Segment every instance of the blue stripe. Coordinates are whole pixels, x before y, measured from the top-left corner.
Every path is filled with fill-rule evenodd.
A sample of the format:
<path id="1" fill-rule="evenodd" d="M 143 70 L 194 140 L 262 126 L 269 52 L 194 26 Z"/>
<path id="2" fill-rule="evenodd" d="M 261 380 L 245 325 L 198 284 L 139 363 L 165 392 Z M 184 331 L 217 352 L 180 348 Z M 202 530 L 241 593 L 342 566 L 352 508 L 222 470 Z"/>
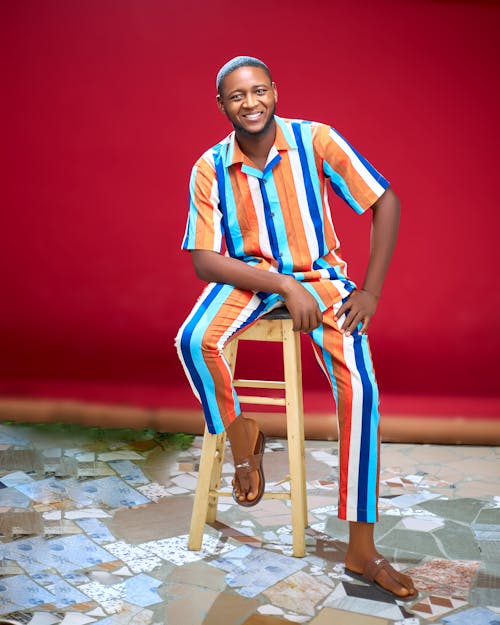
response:
<path id="1" fill-rule="evenodd" d="M 278 153 L 265 167 L 263 171 L 263 174 L 265 178 L 269 173 L 274 167 L 274 166 L 278 164 L 282 159 L 281 155 Z"/>
<path id="2" fill-rule="evenodd" d="M 224 166 L 221 151 L 221 147 L 219 144 L 217 153 L 214 154 L 214 162 L 219 190 L 219 199 L 222 216 L 226 246 L 230 256 L 234 257 L 238 257 L 235 242 L 233 239 L 235 232 L 240 235 L 241 241 L 241 234 L 237 220 L 233 197 L 233 205 L 228 207 L 227 199 L 226 188 L 226 169 Z"/>
<path id="3" fill-rule="evenodd" d="M 211 417 L 212 413 L 209 407 L 209 401 L 205 390 L 205 386 L 203 381 L 194 362 L 191 345 L 193 334 L 198 324 L 205 314 L 208 307 L 215 299 L 225 285 L 216 284 L 199 307 L 193 317 L 185 328 L 182 334 L 180 346 L 184 361 L 193 381 L 193 383 L 198 391 L 209 431 L 212 433 L 217 433 L 216 428 Z"/>
<path id="4" fill-rule="evenodd" d="M 271 210 L 269 200 L 265 186 L 264 180 L 259 179 L 259 185 L 263 202 L 265 219 L 269 237 L 269 239 L 273 256 L 278 262 L 278 270 L 281 274 L 283 267 L 282 259 L 279 254 L 280 250 L 279 249 L 278 240 L 275 227 L 271 215 Z"/>
<path id="5" fill-rule="evenodd" d="M 181 247 L 183 249 L 193 249 L 196 230 L 196 221 L 198 212 L 194 201 L 195 193 L 194 189 L 197 170 L 195 166 L 191 173 L 189 187 L 190 196 L 187 228 L 184 240 Z"/>
<path id="6" fill-rule="evenodd" d="M 367 363 L 367 374 L 373 391 L 371 417 L 370 463 L 368 477 L 368 487 L 367 510 L 373 510 L 374 515 L 373 522 L 376 522 L 376 512 L 377 506 L 376 495 L 378 476 L 378 436 L 379 414 L 379 395 L 370 353 L 368 346 L 368 336 L 362 335 L 362 346 L 364 357 L 364 362 Z"/>
<path id="7" fill-rule="evenodd" d="M 322 353 L 327 374 L 331 383 L 335 402 L 337 411 L 338 411 L 338 389 L 333 367 L 333 358 L 329 351 L 324 348 L 324 325 L 322 324 L 310 333 L 312 340 L 320 347 Z"/>
<path id="8" fill-rule="evenodd" d="M 345 280 L 346 279 L 342 272 L 339 270 L 339 266 L 332 266 L 327 263 L 323 258 L 319 258 L 312 264 L 312 268 L 316 270 L 322 269 L 327 271 L 331 279 L 341 279 Z"/>
<path id="9" fill-rule="evenodd" d="M 277 258 L 281 264 L 281 270 L 285 273 L 291 273 L 293 269 L 293 260 L 290 251 L 285 223 L 278 193 L 275 184 L 273 175 L 266 178 L 262 185 L 263 191 L 266 195 L 266 200 L 264 203 L 266 218 L 268 213 L 276 235 L 278 250 L 282 255 Z"/>
<path id="10" fill-rule="evenodd" d="M 363 342 L 364 335 L 359 335 L 357 329 L 353 334 L 353 344 L 356 364 L 361 380 L 363 392 L 361 437 L 358 479 L 358 521 L 371 522 L 376 522 L 376 511 L 374 498 L 370 492 L 370 477 L 373 473 L 373 464 L 377 462 L 377 449 L 373 447 L 373 429 L 372 418 L 374 397 L 373 388 L 366 366 Z"/>
<path id="11" fill-rule="evenodd" d="M 312 181 L 307 155 L 302 136 L 301 127 L 302 125 L 297 122 L 292 122 L 292 128 L 297 144 L 305 186 L 307 201 L 309 210 L 314 227 L 318 244 L 319 256 L 324 256 L 327 251 L 324 239 L 323 225 L 321 212 L 318 203 L 315 192 L 315 187 Z"/>
<path id="12" fill-rule="evenodd" d="M 351 148 L 358 158 L 363 165 L 374 179 L 385 189 L 389 187 L 389 182 L 374 168 L 372 164 L 363 157 L 339 132 L 335 129 L 331 127 L 331 131 L 339 137 Z"/>
<path id="13" fill-rule="evenodd" d="M 323 166 L 325 174 L 329 177 L 331 185 L 336 194 L 349 204 L 358 214 L 362 214 L 364 211 L 363 207 L 354 199 L 347 184 L 340 174 L 333 169 L 325 160 Z"/>

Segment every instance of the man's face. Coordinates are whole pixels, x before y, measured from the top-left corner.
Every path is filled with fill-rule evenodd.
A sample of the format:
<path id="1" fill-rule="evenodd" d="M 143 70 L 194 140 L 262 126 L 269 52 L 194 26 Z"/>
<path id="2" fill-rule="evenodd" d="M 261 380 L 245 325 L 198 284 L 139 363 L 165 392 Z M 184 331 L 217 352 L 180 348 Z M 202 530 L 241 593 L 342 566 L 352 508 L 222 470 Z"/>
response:
<path id="1" fill-rule="evenodd" d="M 257 136 L 265 133 L 273 121 L 277 99 L 276 85 L 271 82 L 266 72 L 259 67 L 245 66 L 235 70 L 226 76 L 222 83 L 221 92 L 217 97 L 219 109 L 225 114 L 238 132 L 248 135 Z"/>

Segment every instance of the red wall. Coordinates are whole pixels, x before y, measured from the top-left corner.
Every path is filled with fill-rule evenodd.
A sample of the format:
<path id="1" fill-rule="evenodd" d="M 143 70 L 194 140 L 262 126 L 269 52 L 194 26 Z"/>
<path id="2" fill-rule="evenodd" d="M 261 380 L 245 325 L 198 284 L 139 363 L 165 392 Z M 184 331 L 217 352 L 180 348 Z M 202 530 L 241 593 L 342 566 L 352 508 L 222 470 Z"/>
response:
<path id="1" fill-rule="evenodd" d="M 0 228 L 0 394 L 7 395 L 73 396 L 114 401 L 123 399 L 147 404 L 194 405 L 173 348 L 174 334 L 203 285 L 194 278 L 188 255 L 178 251 L 185 223 L 189 169 L 199 154 L 231 130 L 215 106 L 214 78 L 219 65 L 239 53 L 261 56 L 271 67 L 280 92 L 279 114 L 328 122 L 345 135 L 390 179 L 403 204 L 401 235 L 378 313 L 372 324 L 372 349 L 382 390 L 388 396 L 451 396 L 480 412 L 475 396 L 499 406 L 497 238 L 500 222 L 495 189 L 498 182 L 500 5 L 490 2 L 360 0 L 356 2 L 277 0 L 244 6 L 227 0 L 197 1 L 141 0 L 4 0 L 0 5 L 0 54 L 2 58 Z M 367 256 L 369 221 L 336 201 L 335 218 L 354 279 L 360 279 Z M 311 353 L 305 350 L 305 383 L 309 390 L 326 389 Z"/>

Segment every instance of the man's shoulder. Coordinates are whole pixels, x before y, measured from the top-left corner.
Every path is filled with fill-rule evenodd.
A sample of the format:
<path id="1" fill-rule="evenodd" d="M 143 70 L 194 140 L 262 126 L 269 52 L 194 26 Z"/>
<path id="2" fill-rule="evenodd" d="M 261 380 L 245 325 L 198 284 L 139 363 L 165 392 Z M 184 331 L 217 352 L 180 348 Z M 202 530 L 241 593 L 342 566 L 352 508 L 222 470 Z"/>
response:
<path id="1" fill-rule="evenodd" d="M 232 136 L 232 132 L 220 141 L 201 154 L 201 156 L 197 159 L 194 166 L 198 168 L 202 167 L 203 168 L 208 166 L 210 169 L 215 170 L 215 164 L 218 158 L 220 158 L 225 151 L 227 151 L 229 145 L 230 145 Z"/>
<path id="2" fill-rule="evenodd" d="M 284 118 L 279 117 L 275 118 L 287 137 L 287 135 L 297 140 L 300 136 L 300 141 L 309 143 L 311 140 L 314 148 L 318 141 L 326 140 L 332 128 L 326 123 L 317 121 L 304 119 L 283 117 Z"/>
<path id="3" fill-rule="evenodd" d="M 288 126 L 310 127 L 314 129 L 321 128 L 329 128 L 328 124 L 322 122 L 311 120 L 295 118 L 283 117 L 276 117 L 277 121 Z"/>

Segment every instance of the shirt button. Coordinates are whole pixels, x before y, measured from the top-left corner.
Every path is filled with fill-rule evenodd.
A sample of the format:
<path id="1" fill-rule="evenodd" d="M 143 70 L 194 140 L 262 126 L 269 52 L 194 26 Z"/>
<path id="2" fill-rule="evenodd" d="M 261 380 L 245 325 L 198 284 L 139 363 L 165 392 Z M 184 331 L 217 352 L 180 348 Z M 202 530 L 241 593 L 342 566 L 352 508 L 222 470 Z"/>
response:
<path id="1" fill-rule="evenodd" d="M 279 257 L 282 257 L 283 255 L 283 254 L 281 251 L 279 254 Z"/>
<path id="2" fill-rule="evenodd" d="M 274 212 L 270 212 L 270 216 L 273 217 L 275 216 L 275 213 Z"/>

